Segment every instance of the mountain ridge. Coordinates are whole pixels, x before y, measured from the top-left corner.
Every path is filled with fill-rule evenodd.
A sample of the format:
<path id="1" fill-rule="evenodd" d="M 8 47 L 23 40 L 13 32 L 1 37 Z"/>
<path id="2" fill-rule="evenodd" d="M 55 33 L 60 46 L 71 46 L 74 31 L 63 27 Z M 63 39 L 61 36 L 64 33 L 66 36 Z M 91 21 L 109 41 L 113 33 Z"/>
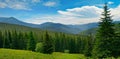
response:
<path id="1" fill-rule="evenodd" d="M 0 22 L 13 24 L 22 25 L 34 28 L 38 28 L 44 30 L 54 31 L 57 32 L 61 32 L 73 34 L 78 34 L 83 31 L 93 28 L 96 28 L 98 25 L 98 23 L 90 23 L 86 24 L 74 25 L 67 25 L 59 23 L 45 22 L 47 23 L 38 24 L 34 24 L 23 22 L 13 17 L 0 17 Z M 118 21 L 118 23 L 119 23 L 119 22 Z"/>

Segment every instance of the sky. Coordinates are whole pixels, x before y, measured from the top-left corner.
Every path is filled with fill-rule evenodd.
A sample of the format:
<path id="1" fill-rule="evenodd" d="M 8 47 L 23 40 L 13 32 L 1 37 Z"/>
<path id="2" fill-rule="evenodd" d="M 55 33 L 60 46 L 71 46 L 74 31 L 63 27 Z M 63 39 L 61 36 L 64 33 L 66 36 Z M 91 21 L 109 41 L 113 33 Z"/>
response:
<path id="1" fill-rule="evenodd" d="M 95 22 L 99 22 L 100 21 L 100 17 L 102 17 L 101 14 L 103 11 L 103 6 L 105 2 L 107 2 L 110 10 L 111 12 L 111 16 L 114 16 L 111 18 L 115 21 L 120 21 L 120 0 L 0 0 L 0 17 L 14 17 L 21 21 L 22 21 L 35 24 L 41 24 L 45 22 L 50 22 L 66 24 L 83 24 Z"/>

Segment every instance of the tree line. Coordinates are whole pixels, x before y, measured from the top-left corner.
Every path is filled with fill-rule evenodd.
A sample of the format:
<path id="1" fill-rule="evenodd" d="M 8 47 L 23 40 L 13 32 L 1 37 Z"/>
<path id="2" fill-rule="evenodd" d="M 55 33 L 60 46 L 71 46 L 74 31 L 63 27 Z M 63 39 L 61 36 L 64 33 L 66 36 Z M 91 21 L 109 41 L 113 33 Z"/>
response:
<path id="1" fill-rule="evenodd" d="M 38 48 L 37 46 L 40 42 L 43 50 L 40 52 L 46 53 L 51 52 L 48 50 L 51 50 L 55 52 L 65 52 L 65 50 L 69 50 L 69 53 L 84 53 L 84 50 L 86 50 L 85 47 L 86 49 L 85 45 L 87 46 L 91 44 L 92 45 L 90 42 L 94 39 L 90 36 L 80 35 L 65 34 L 63 33 L 56 33 L 52 34 L 47 31 L 46 31 L 42 33 L 41 33 L 40 37 L 43 37 L 40 39 L 38 38 L 37 40 L 36 37 L 35 33 L 31 31 L 29 32 L 24 32 L 12 31 L 7 30 L 3 31 L 0 31 L 0 48 L 8 48 L 15 49 L 28 50 L 35 51 L 37 47 L 39 50 L 39 46 Z M 87 44 L 88 43 L 90 44 Z"/>

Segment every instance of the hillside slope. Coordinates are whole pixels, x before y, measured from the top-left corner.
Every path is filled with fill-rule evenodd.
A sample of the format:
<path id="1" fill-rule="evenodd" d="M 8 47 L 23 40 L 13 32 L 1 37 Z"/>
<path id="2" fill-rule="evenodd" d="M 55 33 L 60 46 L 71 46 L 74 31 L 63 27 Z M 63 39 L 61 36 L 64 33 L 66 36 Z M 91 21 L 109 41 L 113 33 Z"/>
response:
<path id="1" fill-rule="evenodd" d="M 43 31 L 37 28 L 33 28 L 21 25 L 12 24 L 4 23 L 0 22 L 0 30 L 4 31 L 5 30 L 10 30 L 15 31 L 13 30 L 19 31 L 23 31 L 21 32 L 27 31 L 25 32 L 30 31 Z"/>
<path id="2" fill-rule="evenodd" d="M 5 23 L 13 24 L 26 26 L 34 28 L 38 28 L 44 30 L 54 31 L 57 32 L 61 32 L 73 34 L 78 34 L 80 32 L 88 29 L 97 27 L 97 23 L 92 23 L 80 25 L 66 25 L 58 23 L 47 22 L 42 24 L 34 24 L 23 22 L 13 17 L 0 17 L 0 22 Z"/>
<path id="3" fill-rule="evenodd" d="M 97 30 L 97 28 L 92 28 L 87 30 L 86 30 L 80 33 L 81 34 L 95 34 Z M 114 25 L 115 32 L 119 34 L 120 36 L 120 23 L 115 23 L 115 27 Z"/>

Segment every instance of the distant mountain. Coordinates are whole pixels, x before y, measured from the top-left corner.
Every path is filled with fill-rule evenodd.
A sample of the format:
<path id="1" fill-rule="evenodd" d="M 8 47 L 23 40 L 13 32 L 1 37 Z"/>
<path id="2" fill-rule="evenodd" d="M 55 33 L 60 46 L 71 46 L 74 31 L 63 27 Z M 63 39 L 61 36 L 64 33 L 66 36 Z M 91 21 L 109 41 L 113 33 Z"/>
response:
<path id="1" fill-rule="evenodd" d="M 61 23 L 55 23 L 48 22 L 41 24 L 39 27 L 40 29 L 53 31 L 60 32 L 68 33 L 75 34 L 80 31 L 81 30 L 79 30 L 76 28 L 71 27 L 67 25 L 59 24 Z"/>
<path id="2" fill-rule="evenodd" d="M 1 23 L 0 21 L 0 31 L 9 30 L 9 31 L 13 31 L 17 30 L 15 31 L 28 32 L 32 31 L 35 32 L 41 32 L 43 31 L 37 28 L 33 28 L 26 26 L 13 24 L 5 23 Z"/>
<path id="3" fill-rule="evenodd" d="M 92 28 L 85 30 L 79 33 L 82 34 L 83 33 L 87 35 L 88 34 L 95 34 L 97 30 L 97 26 L 96 28 Z M 114 28 L 116 33 L 120 33 L 120 21 L 115 21 L 114 24 L 115 22 L 114 26 L 115 24 Z"/>
<path id="4" fill-rule="evenodd" d="M 83 31 L 84 30 L 92 28 L 96 28 L 98 25 L 98 23 L 88 23 L 88 24 L 76 25 L 68 25 L 73 28 L 78 28 L 78 29 Z"/>
<path id="5" fill-rule="evenodd" d="M 13 17 L 0 17 L 0 22 L 4 23 L 8 23 L 13 24 L 22 25 L 32 27 L 36 27 L 37 25 L 29 23 L 27 23 L 20 21 L 17 19 Z"/>
<path id="6" fill-rule="evenodd" d="M 9 18 L 5 17 L 0 17 L 0 22 L 13 24 L 22 25 L 34 28 L 39 28 L 39 29 L 52 31 L 61 32 L 74 34 L 78 34 L 83 31 L 93 28 L 96 28 L 98 25 L 98 23 L 91 23 L 79 25 L 66 25 L 58 23 L 47 22 L 42 24 L 35 24 L 27 23 L 20 21 L 17 19 L 13 17 L 7 17 Z M 118 23 L 117 21 L 116 23 Z"/>

